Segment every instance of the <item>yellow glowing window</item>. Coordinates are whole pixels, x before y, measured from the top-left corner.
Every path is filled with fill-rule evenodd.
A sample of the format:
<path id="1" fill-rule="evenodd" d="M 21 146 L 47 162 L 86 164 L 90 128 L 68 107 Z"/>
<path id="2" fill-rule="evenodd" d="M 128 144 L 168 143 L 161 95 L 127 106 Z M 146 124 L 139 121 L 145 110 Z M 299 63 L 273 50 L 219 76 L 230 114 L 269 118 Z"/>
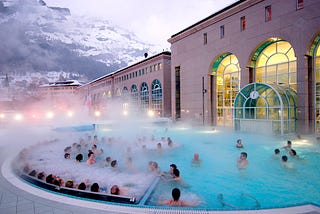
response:
<path id="1" fill-rule="evenodd" d="M 262 51 L 258 56 L 256 63 L 256 82 L 263 82 L 271 84 L 281 84 L 288 85 L 293 88 L 295 88 L 296 82 L 296 59 L 295 55 L 294 50 L 291 45 L 287 42 L 282 40 L 273 39 L 274 42 L 265 47 Z"/>

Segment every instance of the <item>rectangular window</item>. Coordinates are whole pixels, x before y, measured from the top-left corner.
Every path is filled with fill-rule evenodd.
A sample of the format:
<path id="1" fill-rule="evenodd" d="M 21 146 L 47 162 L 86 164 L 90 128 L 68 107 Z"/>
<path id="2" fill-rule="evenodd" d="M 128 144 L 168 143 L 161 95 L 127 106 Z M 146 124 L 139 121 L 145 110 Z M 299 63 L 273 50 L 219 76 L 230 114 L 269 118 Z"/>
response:
<path id="1" fill-rule="evenodd" d="M 270 4 L 269 6 L 265 7 L 265 22 L 271 21 L 272 17 L 272 13 L 271 6 Z"/>
<path id="2" fill-rule="evenodd" d="M 246 29 L 246 20 L 245 16 L 242 16 L 240 19 L 240 30 L 243 31 Z"/>
<path id="3" fill-rule="evenodd" d="M 206 45 L 208 41 L 207 34 L 208 33 L 204 33 L 203 36 L 203 44 Z"/>
<path id="4" fill-rule="evenodd" d="M 175 67 L 175 96 L 176 94 L 175 101 L 176 104 L 175 109 L 175 117 L 176 119 L 180 119 L 181 117 L 181 102 L 180 98 L 181 94 L 179 93 L 181 93 L 180 84 L 180 65 L 179 67 Z"/>
<path id="5" fill-rule="evenodd" d="M 224 33 L 225 28 L 224 30 L 224 25 L 220 26 L 220 37 L 221 39 L 224 38 L 225 32 Z"/>
<path id="6" fill-rule="evenodd" d="M 298 10 L 303 8 L 304 7 L 304 3 L 303 0 L 296 0 L 296 9 Z"/>

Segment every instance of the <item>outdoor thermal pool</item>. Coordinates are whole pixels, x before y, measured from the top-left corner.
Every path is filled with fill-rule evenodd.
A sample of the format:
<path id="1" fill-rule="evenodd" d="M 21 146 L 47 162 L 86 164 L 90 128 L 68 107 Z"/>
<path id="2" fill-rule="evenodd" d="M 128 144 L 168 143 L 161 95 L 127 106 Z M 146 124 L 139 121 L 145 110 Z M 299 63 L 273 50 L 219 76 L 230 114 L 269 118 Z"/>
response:
<path id="1" fill-rule="evenodd" d="M 116 184 L 126 190 L 124 195 L 137 198 L 137 203 L 129 206 L 139 206 L 164 207 L 157 202 L 171 198 L 171 188 L 178 187 L 181 191 L 181 200 L 191 202 L 197 202 L 196 206 L 189 209 L 222 210 L 232 210 L 263 209 L 296 206 L 310 203 L 320 205 L 320 172 L 318 164 L 320 160 L 320 143 L 312 136 L 302 136 L 301 140 L 294 136 L 277 137 L 233 132 L 229 130 L 207 128 L 177 127 L 141 127 L 125 131 L 114 126 L 106 126 L 100 129 L 76 131 L 71 129 L 57 132 L 51 141 L 39 142 L 23 150 L 23 166 L 27 163 L 30 168 L 60 176 L 64 180 L 71 179 L 77 183 L 88 179 L 89 183 L 98 182 L 103 191 L 109 192 L 112 185 Z M 71 160 L 64 159 L 64 148 L 79 142 L 81 138 L 85 140 L 95 135 L 99 138 L 98 149 L 103 149 L 103 153 L 96 156 L 97 163 L 89 166 L 85 162 L 87 158 L 85 149 L 81 151 L 84 157 L 84 162 L 75 163 L 76 152 L 71 152 Z M 149 161 L 157 162 L 162 172 L 169 170 L 169 165 L 175 163 L 180 171 L 181 181 L 167 181 L 159 178 L 156 173 L 150 172 L 148 166 Z M 245 169 L 238 169 L 236 164 L 241 152 L 247 152 L 249 164 Z M 291 157 L 286 150 L 281 148 L 286 145 L 288 139 L 292 141 L 292 147 L 296 150 L 299 157 Z M 273 150 L 280 147 L 281 155 L 288 155 L 288 164 L 284 167 L 279 157 L 274 157 L 274 151 Z M 118 168 L 115 169 L 105 166 L 105 159 L 108 155 L 118 162 Z M 201 164 L 192 164 L 193 153 L 199 153 Z M 240 149 L 235 147 L 236 139 L 241 139 L 245 147 Z M 166 139 L 170 137 L 173 141 L 173 147 L 169 147 L 162 137 Z M 131 157 L 133 162 L 129 167 L 126 157 Z M 163 145 L 161 151 L 156 147 L 159 142 Z M 105 143 L 101 142 L 104 137 Z"/>

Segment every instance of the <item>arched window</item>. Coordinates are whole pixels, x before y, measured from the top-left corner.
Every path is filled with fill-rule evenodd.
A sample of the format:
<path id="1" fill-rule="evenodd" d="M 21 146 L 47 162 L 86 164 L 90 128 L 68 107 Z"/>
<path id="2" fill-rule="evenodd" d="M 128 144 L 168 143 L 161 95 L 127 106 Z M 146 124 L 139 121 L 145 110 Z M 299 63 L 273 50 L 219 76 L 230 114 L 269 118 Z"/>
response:
<path id="1" fill-rule="evenodd" d="M 122 91 L 122 94 L 123 100 L 128 101 L 129 96 L 129 92 L 127 87 L 124 87 Z"/>
<path id="2" fill-rule="evenodd" d="M 216 101 L 217 115 L 217 125 L 231 126 L 233 122 L 233 106 L 234 100 L 236 96 L 240 89 L 240 68 L 238 60 L 235 54 L 227 53 L 220 56 L 216 61 L 213 66 L 213 75 L 216 75 L 216 97 L 217 103 Z"/>
<path id="3" fill-rule="evenodd" d="M 149 108 L 149 95 L 148 86 L 146 82 L 143 82 L 140 89 L 140 106 L 141 110 L 148 110 Z"/>
<path id="4" fill-rule="evenodd" d="M 131 103 L 133 107 L 137 107 L 138 105 L 138 90 L 136 85 L 132 85 L 131 87 L 130 94 L 130 103 Z"/>
<path id="5" fill-rule="evenodd" d="M 127 87 L 124 87 L 122 90 L 122 106 L 123 112 L 128 112 L 129 108 L 129 92 Z"/>
<path id="6" fill-rule="evenodd" d="M 257 55 L 255 64 L 255 68 L 256 82 L 271 84 L 276 84 L 284 86 L 288 86 L 292 89 L 296 91 L 297 79 L 296 70 L 296 59 L 295 55 L 294 50 L 291 45 L 287 41 L 281 40 L 277 38 L 272 38 L 266 42 L 257 49 Z"/>
<path id="7" fill-rule="evenodd" d="M 115 98 L 120 98 L 121 96 L 121 91 L 118 87 L 115 91 Z"/>
<path id="8" fill-rule="evenodd" d="M 311 48 L 311 51 L 313 55 L 314 61 L 313 65 L 314 63 L 315 81 L 315 112 L 315 119 L 316 123 L 315 128 L 316 133 L 319 133 L 320 131 L 320 33 L 315 39 Z"/>
<path id="9" fill-rule="evenodd" d="M 112 98 L 112 94 L 111 90 L 108 90 L 106 95 L 108 99 L 111 99 Z"/>
<path id="10" fill-rule="evenodd" d="M 162 115 L 162 89 L 160 81 L 156 79 L 152 83 L 152 109 L 161 115 Z"/>

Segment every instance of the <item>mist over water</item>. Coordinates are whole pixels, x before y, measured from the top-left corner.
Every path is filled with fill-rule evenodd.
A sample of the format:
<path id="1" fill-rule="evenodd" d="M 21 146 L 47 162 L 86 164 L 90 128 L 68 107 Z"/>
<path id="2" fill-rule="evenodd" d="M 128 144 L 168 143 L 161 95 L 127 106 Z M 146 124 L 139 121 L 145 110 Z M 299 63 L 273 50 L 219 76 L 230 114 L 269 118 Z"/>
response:
<path id="1" fill-rule="evenodd" d="M 22 150 L 19 166 L 23 169 L 26 165 L 31 170 L 35 169 L 38 173 L 43 171 L 46 175 L 53 174 L 60 177 L 65 181 L 71 179 L 77 184 L 85 182 L 89 185 L 95 182 L 99 183 L 100 187 L 109 194 L 112 185 L 118 185 L 127 189 L 126 195 L 138 198 L 142 197 L 144 193 L 157 176 L 153 173 L 149 173 L 148 162 L 152 160 L 152 156 L 158 153 L 157 148 L 157 143 L 160 142 L 160 138 L 153 139 L 159 127 L 152 127 L 151 122 L 136 115 L 133 117 L 121 115 L 119 108 L 108 109 L 108 113 L 102 111 L 99 117 L 92 116 L 86 107 L 79 104 L 79 109 L 73 108 L 74 113 L 73 117 L 67 117 L 62 110 L 53 112 L 52 118 L 44 118 L 31 122 L 25 117 L 20 121 L 13 121 L 1 130 L 1 146 L 6 147 L 10 149 L 9 154 L 16 156 Z M 88 151 L 92 149 L 94 135 L 98 137 L 97 148 L 103 150 L 102 155 L 95 155 L 97 163 L 92 165 L 86 165 Z M 114 169 L 106 166 L 105 158 L 109 156 L 118 162 L 118 168 Z M 64 159 L 64 149 L 69 146 L 72 147 L 71 156 L 70 160 Z M 72 128 L 83 125 L 93 128 L 84 132 L 76 131 Z M 33 108 L 39 113 L 48 107 L 48 103 L 44 103 Z M 82 138 L 84 141 L 81 151 L 76 151 L 74 144 L 79 144 Z M 84 158 L 81 163 L 76 163 L 75 158 L 78 153 L 82 154 Z M 129 167 L 126 159 L 130 157 L 133 162 Z M 162 147 L 165 150 L 167 146 L 165 140 Z M 166 130 L 162 126 L 161 130 Z M 60 131 L 55 131 L 57 127 Z M 63 109 L 65 112 L 69 109 Z M 61 118 L 56 116 L 60 114 Z M 24 111 L 25 115 L 28 111 Z"/>
<path id="2" fill-rule="evenodd" d="M 0 129 L 0 147 L 3 158 L 17 156 L 20 151 L 24 149 L 25 161 L 19 164 L 29 164 L 30 168 L 60 176 L 63 180 L 72 179 L 76 184 L 88 179 L 89 184 L 96 182 L 109 193 L 111 186 L 115 184 L 127 189 L 126 195 L 141 198 L 157 176 L 147 170 L 149 161 L 157 161 L 161 171 L 168 171 L 170 163 L 175 163 L 178 167 L 185 185 L 161 180 L 146 204 L 157 205 L 157 200 L 170 198 L 170 190 L 178 185 L 182 191 L 181 199 L 188 201 L 199 200 L 199 208 L 210 208 L 229 209 L 222 206 L 216 196 L 221 193 L 227 201 L 235 206 L 252 208 L 255 204 L 250 198 L 241 196 L 243 193 L 252 195 L 259 200 L 263 207 L 286 206 L 308 201 L 319 203 L 320 194 L 311 190 L 320 186 L 318 179 L 312 180 L 320 176 L 316 169 L 320 152 L 319 143 L 311 136 L 303 136 L 300 140 L 295 135 L 278 137 L 258 135 L 247 133 L 237 133 L 228 129 L 204 127 L 200 128 L 193 127 L 189 124 L 180 124 L 171 125 L 168 121 L 161 126 L 152 123 L 157 120 L 148 118 L 146 112 L 137 115 L 129 111 L 125 116 L 121 105 L 116 103 L 103 109 L 100 117 L 95 117 L 93 113 L 88 111 L 84 101 L 79 101 L 76 105 L 72 105 L 74 113 L 73 117 L 66 117 L 62 110 L 55 112 L 55 116 L 50 120 L 46 118 L 37 122 L 31 122 L 27 120 L 13 121 Z M 91 149 L 92 143 L 88 142 L 88 147 L 83 146 L 81 152 L 84 158 L 82 163 L 75 163 L 76 151 L 72 148 L 70 160 L 64 159 L 64 149 L 68 146 L 72 147 L 74 143 L 79 143 L 81 138 L 87 141 L 90 135 L 92 140 L 96 134 L 99 140 L 97 144 L 98 149 L 103 149 L 103 154 L 96 156 L 97 163 L 92 165 L 86 164 L 88 150 Z M 272 155 L 275 148 L 281 148 L 289 138 L 292 142 L 302 160 L 289 157 L 289 161 L 293 163 L 293 169 L 285 169 L 278 160 L 273 159 Z M 236 168 L 236 161 L 241 151 L 248 151 L 249 167 L 243 171 Z M 105 159 L 108 155 L 118 162 L 118 168 L 114 170 L 110 167 L 105 166 Z M 195 152 L 199 153 L 202 160 L 201 166 L 195 167 L 191 165 L 191 160 Z M 237 138 L 243 139 L 245 149 L 234 148 Z M 174 148 L 169 148 L 162 138 L 171 137 L 174 142 Z M 78 131 L 73 128 L 84 126 L 96 129 Z M 51 105 L 47 103 L 37 108 L 44 111 Z M 127 157 L 132 157 L 132 165 L 128 166 Z M 162 149 L 158 150 L 157 145 L 160 141 Z M 281 153 L 288 155 L 284 149 Z M 306 196 L 305 190 L 310 193 Z M 295 185 L 295 189 L 290 188 Z"/>

